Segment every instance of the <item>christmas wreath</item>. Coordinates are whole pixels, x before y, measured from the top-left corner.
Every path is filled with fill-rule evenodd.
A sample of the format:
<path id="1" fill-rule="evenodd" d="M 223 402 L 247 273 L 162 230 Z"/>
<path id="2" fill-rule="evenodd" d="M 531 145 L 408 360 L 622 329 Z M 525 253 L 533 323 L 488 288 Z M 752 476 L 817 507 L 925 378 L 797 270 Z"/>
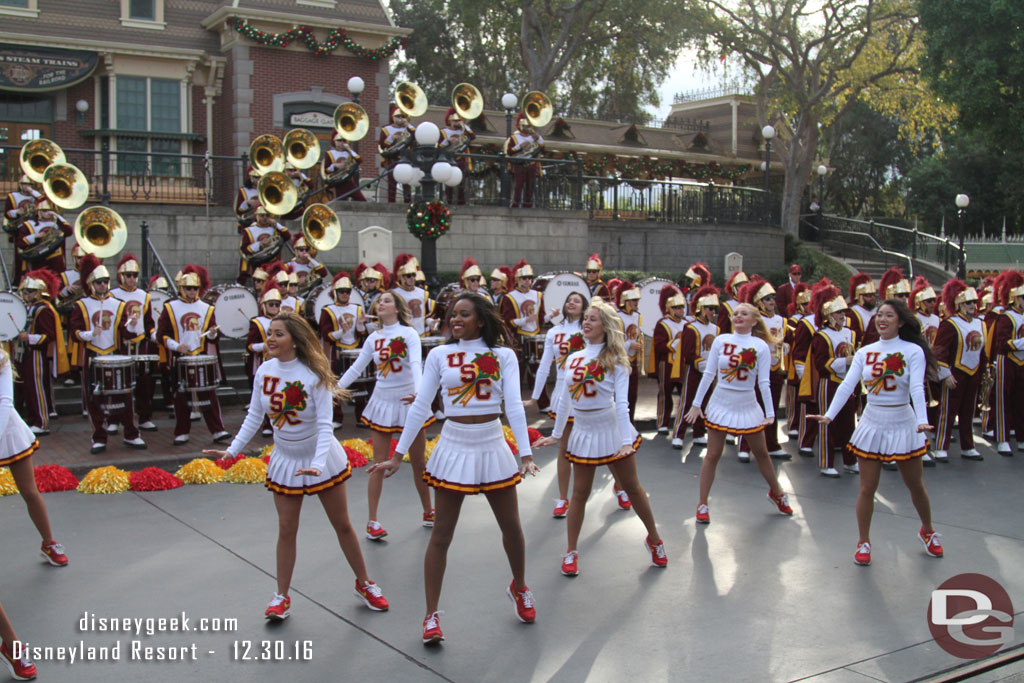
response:
<path id="1" fill-rule="evenodd" d="M 421 201 L 412 204 L 407 213 L 407 227 L 412 234 L 419 239 L 437 239 L 446 233 L 451 223 L 451 213 L 444 201 L 425 202 Z"/>

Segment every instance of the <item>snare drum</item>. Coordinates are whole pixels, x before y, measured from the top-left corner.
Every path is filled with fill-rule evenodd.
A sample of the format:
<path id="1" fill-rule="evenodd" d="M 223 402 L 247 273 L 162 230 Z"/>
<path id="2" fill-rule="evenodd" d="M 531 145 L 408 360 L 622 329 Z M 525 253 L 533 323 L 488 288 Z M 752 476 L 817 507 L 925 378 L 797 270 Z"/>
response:
<path id="1" fill-rule="evenodd" d="M 219 386 L 220 378 L 217 357 L 213 355 L 196 355 L 192 356 L 180 356 L 175 360 L 178 376 L 178 381 L 182 391 L 201 391 L 214 390 Z"/>
<path id="2" fill-rule="evenodd" d="M 134 378 L 135 362 L 133 357 L 124 355 L 107 355 L 93 357 L 90 362 L 93 388 L 93 393 L 102 396 L 119 395 L 132 393 L 135 383 Z"/>
<path id="3" fill-rule="evenodd" d="M 12 292 L 0 292 L 0 341 L 6 342 L 17 338 L 20 332 L 26 328 L 27 318 L 27 309 L 22 299 L 16 294 Z"/>
<path id="4" fill-rule="evenodd" d="M 249 289 L 237 284 L 222 284 L 211 288 L 203 297 L 203 301 L 213 306 L 219 334 L 231 339 L 245 339 L 248 335 L 250 319 L 259 316 L 259 307 L 255 297 Z"/>
<path id="5" fill-rule="evenodd" d="M 136 370 L 139 375 L 150 375 L 155 376 L 159 371 L 159 365 L 160 357 L 156 354 L 138 354 L 132 356 L 135 364 Z"/>
<path id="6" fill-rule="evenodd" d="M 545 335 L 542 334 L 530 335 L 519 334 L 519 343 L 522 350 L 524 362 L 539 362 L 543 354 L 545 339 Z"/>
<path id="7" fill-rule="evenodd" d="M 561 271 L 543 274 L 534 281 L 533 289 L 543 293 L 543 303 L 545 318 L 551 318 L 551 311 L 556 310 L 560 311 L 570 293 L 577 292 L 583 296 L 585 303 L 590 301 L 590 291 L 585 278 L 575 273 L 567 271 Z"/>
<path id="8" fill-rule="evenodd" d="M 421 336 L 420 340 L 422 352 L 424 359 L 431 349 L 446 343 L 447 339 L 442 336 Z"/>
<path id="9" fill-rule="evenodd" d="M 376 379 L 375 368 L 375 364 L 371 361 L 364 369 L 363 373 L 352 382 L 350 389 L 353 397 L 358 396 L 368 396 L 370 392 L 370 385 Z M 340 370 L 340 374 L 344 374 L 360 355 L 362 349 L 356 348 L 354 349 L 343 349 L 340 353 L 341 365 Z"/>

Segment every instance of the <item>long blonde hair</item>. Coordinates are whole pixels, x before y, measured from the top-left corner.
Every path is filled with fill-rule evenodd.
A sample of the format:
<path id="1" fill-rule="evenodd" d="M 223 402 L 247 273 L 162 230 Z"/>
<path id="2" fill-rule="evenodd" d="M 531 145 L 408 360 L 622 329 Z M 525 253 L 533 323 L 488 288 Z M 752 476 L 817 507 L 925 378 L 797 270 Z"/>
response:
<path id="1" fill-rule="evenodd" d="M 743 308 L 749 309 L 754 314 L 754 324 L 751 331 L 751 335 L 761 339 L 771 346 L 778 344 L 783 340 L 772 335 L 768 329 L 760 310 L 754 305 L 747 303 L 741 303 L 736 306 L 736 310 Z"/>
<path id="2" fill-rule="evenodd" d="M 330 361 L 324 353 L 319 339 L 316 333 L 305 319 L 293 313 L 283 312 L 274 317 L 271 322 L 278 321 L 283 323 L 293 341 L 297 359 L 319 378 L 317 386 L 327 388 L 332 394 L 336 400 L 344 401 L 350 397 L 350 392 L 337 386 L 338 377 L 331 370 Z"/>
<path id="3" fill-rule="evenodd" d="M 405 326 L 411 326 L 412 315 L 408 303 L 405 298 L 392 290 L 389 290 L 382 293 L 380 296 L 390 295 L 394 301 L 396 310 L 397 320 L 398 323 Z M 379 296 L 377 300 L 379 302 Z"/>
<path id="4" fill-rule="evenodd" d="M 625 349 L 625 340 L 623 322 L 614 308 L 600 297 L 596 297 L 591 300 L 587 310 L 593 309 L 598 313 L 604 330 L 605 340 L 605 347 L 598 356 L 598 363 L 608 372 L 613 371 L 616 365 L 621 365 L 628 369 L 630 365 L 628 356 Z"/>

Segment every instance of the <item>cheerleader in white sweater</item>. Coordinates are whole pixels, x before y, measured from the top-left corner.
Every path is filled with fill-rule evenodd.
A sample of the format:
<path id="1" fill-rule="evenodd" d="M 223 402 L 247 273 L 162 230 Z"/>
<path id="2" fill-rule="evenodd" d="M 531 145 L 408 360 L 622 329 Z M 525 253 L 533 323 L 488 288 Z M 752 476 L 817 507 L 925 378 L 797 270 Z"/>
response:
<path id="1" fill-rule="evenodd" d="M 935 428 L 928 423 L 924 386 L 926 370 L 937 368 L 928 343 L 922 334 L 920 322 L 903 301 L 889 298 L 878 310 L 872 321 L 879 333 L 879 340 L 858 350 L 845 377 L 824 415 L 811 415 L 807 417 L 823 423 L 831 422 L 844 406 L 858 383 L 863 382 L 867 395 L 867 403 L 860 420 L 846 448 L 858 457 L 860 472 L 860 489 L 856 509 L 860 537 L 854 559 L 856 564 L 869 565 L 871 560 L 870 529 L 875 495 L 883 462 L 895 461 L 922 523 L 918 537 L 931 557 L 942 558 L 943 552 L 939 536 L 932 527 L 930 503 L 923 481 L 923 457 L 927 452 L 927 442 L 923 433 Z"/>
<path id="2" fill-rule="evenodd" d="M 40 447 L 37 438 L 14 408 L 13 388 L 14 372 L 10 357 L 0 348 L 0 466 L 8 466 L 26 506 L 30 517 L 42 537 L 41 554 L 52 566 L 65 566 L 69 562 L 62 545 L 53 540 L 47 509 L 35 482 L 32 454 Z"/>
<path id="3" fill-rule="evenodd" d="M 288 618 L 290 611 L 289 589 L 296 558 L 296 540 L 303 496 L 317 494 L 335 531 L 342 550 L 356 577 L 355 593 L 372 611 L 388 610 L 388 603 L 378 586 L 368 578 L 359 542 L 348 516 L 345 482 L 351 475 L 351 468 L 344 450 L 332 434 L 333 401 L 348 395 L 336 386 L 336 381 L 316 333 L 304 319 L 294 314 L 284 313 L 273 318 L 268 331 L 265 349 L 270 358 L 257 369 L 248 414 L 236 437 L 226 451 L 204 450 L 205 454 L 226 458 L 236 456 L 258 431 L 264 415 L 269 416 L 274 429 L 274 449 L 268 465 L 266 487 L 273 492 L 279 523 L 277 547 L 277 591 L 265 612 L 265 618 L 278 621 Z"/>
<path id="4" fill-rule="evenodd" d="M 346 389 L 361 375 L 368 364 L 372 361 L 376 370 L 376 379 L 372 394 L 360 417 L 361 422 L 376 432 L 372 441 L 374 463 L 381 463 L 388 459 L 392 435 L 402 431 L 422 373 L 422 358 L 419 334 L 411 326 L 411 313 L 404 298 L 391 292 L 385 292 L 375 301 L 375 311 L 382 326 L 366 338 L 359 355 L 337 383 L 341 389 Z M 427 484 L 423 479 L 425 460 L 425 440 L 424 429 L 435 421 L 434 416 L 428 416 L 408 450 L 414 473 L 414 481 L 423 509 L 423 527 L 433 527 L 434 513 Z M 369 519 L 366 528 L 366 537 L 371 540 L 382 540 L 388 533 L 378 521 L 378 507 L 382 492 L 384 475 L 381 471 L 375 470 L 369 475 L 368 488 Z"/>
<path id="5" fill-rule="evenodd" d="M 450 546 L 466 494 L 484 493 L 498 523 L 513 577 L 506 591 L 514 606 L 516 617 L 525 624 L 536 620 L 533 595 L 525 583 L 525 542 L 521 526 L 515 487 L 526 473 L 534 474 L 539 470 L 533 461 L 520 390 L 518 358 L 506 342 L 503 323 L 489 299 L 467 292 L 456 297 L 449 322 L 454 343 L 435 347 L 427 356 L 420 384 L 393 460 L 375 462 L 370 471 L 393 475 L 430 413 L 434 397 L 440 388 L 447 418 L 423 477 L 435 490 L 436 517 L 424 562 L 427 615 L 423 623 L 423 643 L 430 646 L 443 640 L 437 610 Z M 506 444 L 500 420 L 502 402 L 518 446 L 520 463 Z"/>
<path id="6" fill-rule="evenodd" d="M 644 544 L 653 566 L 666 567 L 668 561 L 663 542 L 659 535 L 647 495 L 638 478 L 634 455 L 641 440 L 629 419 L 628 392 L 630 369 L 621 319 L 613 307 L 596 297 L 585 312 L 582 327 L 587 345 L 583 350 L 570 355 L 566 363 L 566 371 L 556 391 L 556 420 L 552 435 L 537 442 L 537 446 L 547 446 L 561 439 L 570 415 L 575 419 L 564 456 L 573 466 L 573 491 L 568 513 L 567 551 L 562 560 L 561 571 L 564 576 L 578 576 L 578 541 L 583 522 L 586 502 L 592 489 L 597 465 L 607 465 L 633 502 L 633 507 L 648 531 Z"/>
<path id="7" fill-rule="evenodd" d="M 686 421 L 692 424 L 702 417 L 708 430 L 708 449 L 701 469 L 699 501 L 696 516 L 697 523 L 706 524 L 710 522 L 708 499 L 727 434 L 742 436 L 747 440 L 762 475 L 769 485 L 768 498 L 784 516 L 793 514 L 786 495 L 778 481 L 775 470 L 767 450 L 764 431 L 766 426 L 774 423 L 774 410 L 770 401 L 766 401 L 763 410 L 756 400 L 755 386 L 759 387 L 762 396 L 771 396 L 769 376 L 772 361 L 769 340 L 769 332 L 758 310 L 750 304 L 743 303 L 736 306 L 730 320 L 734 331 L 716 336 L 708 355 L 708 361 L 691 408 L 685 415 Z M 704 398 L 716 378 L 717 383 L 709 401 L 706 415 L 701 408 Z"/>

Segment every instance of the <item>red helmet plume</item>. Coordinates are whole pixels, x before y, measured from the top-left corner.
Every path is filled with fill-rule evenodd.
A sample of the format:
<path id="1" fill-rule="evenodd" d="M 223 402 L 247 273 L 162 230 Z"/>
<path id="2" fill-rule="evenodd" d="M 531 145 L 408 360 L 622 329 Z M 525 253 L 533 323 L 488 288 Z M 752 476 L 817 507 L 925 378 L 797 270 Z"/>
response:
<path id="1" fill-rule="evenodd" d="M 869 273 L 859 272 L 849 278 L 849 282 L 848 297 L 851 302 L 855 302 L 857 294 L 856 293 L 857 288 L 868 283 L 873 283 L 873 278 Z"/>
<path id="2" fill-rule="evenodd" d="M 459 115 L 454 106 L 450 106 L 446 112 L 444 118 L 444 123 L 447 125 L 453 115 Z"/>
<path id="3" fill-rule="evenodd" d="M 676 297 L 685 304 L 680 292 L 676 286 L 672 284 L 666 284 L 661 289 L 659 295 L 659 307 L 663 315 L 668 315 L 668 311 L 672 306 L 669 305 L 671 300 Z"/>
<path id="4" fill-rule="evenodd" d="M 948 281 L 943 287 L 941 291 L 941 298 L 947 312 L 951 316 L 956 314 L 957 308 L 955 301 L 957 296 L 963 292 L 968 288 L 967 284 L 961 280 L 955 278 Z"/>
<path id="5" fill-rule="evenodd" d="M 904 279 L 905 279 L 902 269 L 896 266 L 893 266 L 886 271 L 882 276 L 879 283 L 879 296 L 883 299 L 887 298 L 887 292 L 889 287 Z"/>
<path id="6" fill-rule="evenodd" d="M 95 254 L 87 253 L 79 260 L 79 265 L 78 270 L 82 286 L 85 292 L 92 294 L 92 289 L 89 283 L 89 276 L 98 268 L 102 266 L 102 262 Z"/>
<path id="7" fill-rule="evenodd" d="M 794 287 L 794 293 L 793 302 L 788 305 L 787 315 L 791 317 L 797 314 L 798 311 L 797 302 L 801 295 L 810 290 L 811 288 L 806 282 L 799 282 Z"/>
<path id="8" fill-rule="evenodd" d="M 635 290 L 636 288 L 634 284 L 625 280 L 619 280 L 615 289 L 610 289 L 615 305 L 621 309 L 623 306 L 622 295 L 631 290 Z"/>
<path id="9" fill-rule="evenodd" d="M 932 295 L 934 292 L 926 278 L 922 276 L 917 276 L 914 281 L 913 287 L 911 291 L 908 303 L 911 309 L 914 310 L 918 303 L 918 297 L 927 290 L 931 290 Z"/>
<path id="10" fill-rule="evenodd" d="M 378 262 L 372 267 L 381 274 L 381 282 L 380 287 L 382 291 L 390 288 L 392 284 L 392 277 L 386 266 Z"/>
<path id="11" fill-rule="evenodd" d="M 45 287 L 42 291 L 43 295 L 47 296 L 51 299 L 56 299 L 60 292 L 62 285 L 60 277 L 51 270 L 44 268 L 40 268 L 26 273 L 22 278 L 31 278 L 43 282 Z"/>
<path id="12" fill-rule="evenodd" d="M 750 280 L 740 286 L 738 292 L 735 293 L 738 302 L 754 304 L 754 298 L 760 289 L 767 281 L 757 274 L 751 276 Z"/>
<path id="13" fill-rule="evenodd" d="M 403 266 L 405 266 L 410 262 L 414 262 L 418 265 L 418 260 L 413 254 L 407 253 L 400 253 L 395 258 L 393 264 L 393 272 L 397 280 L 397 278 Z M 412 272 L 416 272 L 414 268 Z"/>
<path id="14" fill-rule="evenodd" d="M 747 275 L 741 270 L 732 274 L 728 279 L 725 286 L 725 291 L 728 296 L 732 298 L 737 298 L 738 294 L 737 290 L 737 286 L 747 281 L 748 279 Z"/>
<path id="15" fill-rule="evenodd" d="M 1008 270 L 1002 272 L 998 277 L 996 283 L 999 303 L 1005 307 L 1009 307 L 1012 303 L 1010 293 L 1011 290 L 1021 287 L 1024 283 L 1024 275 L 1018 271 L 1012 270 Z"/>
<path id="16" fill-rule="evenodd" d="M 192 273 L 197 274 L 199 281 L 199 289 L 198 296 L 201 297 L 206 293 L 209 288 L 211 283 L 209 273 L 205 267 L 193 264 L 190 264 L 185 266 L 182 270 L 183 276 Z"/>
<path id="17" fill-rule="evenodd" d="M 813 287 L 811 297 L 810 310 L 814 315 L 816 325 L 820 328 L 824 326 L 825 320 L 822 314 L 822 309 L 825 303 L 831 301 L 837 297 L 841 296 L 840 290 L 828 280 L 824 278 Z"/>
<path id="18" fill-rule="evenodd" d="M 687 273 L 687 277 L 698 277 L 700 281 L 698 286 L 701 287 L 712 284 L 710 269 L 703 262 L 697 262 L 691 266 Z"/>
<path id="19" fill-rule="evenodd" d="M 720 294 L 720 290 L 712 284 L 705 284 L 696 290 L 691 299 L 691 309 L 696 314 L 698 310 L 705 306 L 700 301 L 712 296 L 718 298 Z"/>

